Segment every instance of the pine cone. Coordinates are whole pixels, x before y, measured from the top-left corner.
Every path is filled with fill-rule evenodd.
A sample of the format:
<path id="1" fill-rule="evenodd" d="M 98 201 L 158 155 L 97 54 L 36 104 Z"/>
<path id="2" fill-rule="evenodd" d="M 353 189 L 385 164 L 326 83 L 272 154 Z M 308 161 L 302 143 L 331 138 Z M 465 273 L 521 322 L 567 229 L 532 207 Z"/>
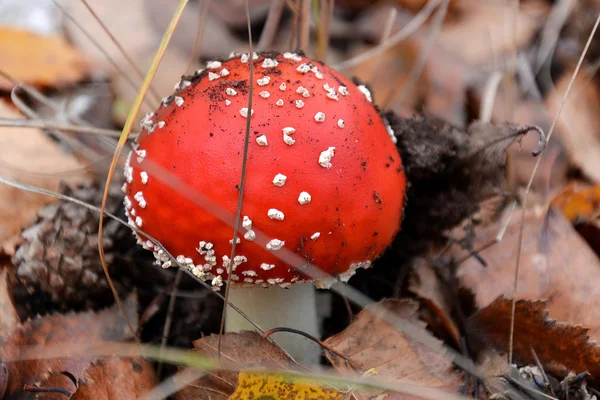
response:
<path id="1" fill-rule="evenodd" d="M 22 232 L 23 242 L 17 250 L 13 258 L 17 277 L 30 293 L 50 296 L 52 301 L 67 309 L 97 308 L 110 304 L 114 300 L 101 265 L 98 250 L 98 213 L 68 201 L 59 201 L 40 210 L 38 214 L 38 219 L 33 225 Z M 153 255 L 136 244 L 136 240 L 129 228 L 111 219 L 105 218 L 103 241 L 106 258 L 113 281 L 121 295 L 129 292 L 140 277 L 144 280 L 148 280 L 156 269 L 152 267 Z M 100 207 L 103 194 L 103 182 L 94 184 L 82 186 L 74 190 L 64 186 L 62 193 Z M 120 190 L 120 182 L 115 182 L 110 187 L 106 211 L 122 218 L 124 213 L 122 202 L 123 195 Z"/>

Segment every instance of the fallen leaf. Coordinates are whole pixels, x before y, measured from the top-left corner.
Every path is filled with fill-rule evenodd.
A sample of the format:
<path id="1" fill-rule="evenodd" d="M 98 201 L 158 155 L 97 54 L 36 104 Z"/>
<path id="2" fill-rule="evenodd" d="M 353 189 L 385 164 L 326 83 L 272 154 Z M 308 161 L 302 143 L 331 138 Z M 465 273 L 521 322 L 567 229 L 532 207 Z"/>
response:
<path id="1" fill-rule="evenodd" d="M 0 176 L 54 191 L 59 189 L 60 177 L 67 183 L 83 182 L 85 177 L 83 172 L 79 175 L 72 173 L 81 169 L 80 164 L 73 157 L 62 152 L 60 148 L 48 137 L 38 129 L 0 127 Z M 10 255 L 14 254 L 14 241 L 8 242 L 24 227 L 35 221 L 38 209 L 56 200 L 50 197 L 25 191 L 1 184 L 0 189 L 0 196 L 3 200 L 0 206 L 0 244 L 4 247 L 3 251 Z M 10 108 L 8 104 L 0 100 L 0 118 L 23 118 L 20 114 Z"/>
<path id="2" fill-rule="evenodd" d="M 0 27 L 0 61 L 3 71 L 18 81 L 38 87 L 55 87 L 63 85 L 72 84 L 81 80 L 88 74 L 90 66 L 89 62 L 63 39 L 57 36 L 42 36 L 28 31 L 7 27 Z M 4 77 L 0 77 L 0 90 L 11 90 L 14 85 Z"/>
<path id="3" fill-rule="evenodd" d="M 600 119 L 597 114 L 600 107 L 600 91 L 597 86 L 584 71 L 580 71 L 574 82 L 569 99 L 564 105 L 556 126 L 556 130 L 564 149 L 568 155 L 571 164 L 582 171 L 584 175 L 596 183 L 600 183 L 600 134 L 597 128 L 600 124 Z M 570 81 L 572 74 L 572 70 L 566 70 L 556 82 L 555 90 L 546 97 L 546 104 L 550 115 L 556 115 Z"/>
<path id="4" fill-rule="evenodd" d="M 347 357 L 347 361 L 330 352 L 326 352 L 327 357 L 337 371 L 344 373 L 364 374 L 369 371 L 376 371 L 375 380 L 380 378 L 454 392 L 461 382 L 460 374 L 452 370 L 452 361 L 442 354 L 437 353 L 429 348 L 408 338 L 399 330 L 371 312 L 369 306 L 358 314 L 350 326 L 340 334 L 328 338 L 325 342 L 328 346 Z M 424 323 L 417 318 L 417 304 L 409 300 L 397 300 L 387 299 L 380 303 L 391 312 L 412 323 L 425 327 Z M 400 395 L 399 399 L 416 399 L 412 396 L 404 396 Z"/>
<path id="5" fill-rule="evenodd" d="M 314 384 L 308 383 L 304 379 L 300 380 L 275 374 L 268 374 L 257 372 L 247 372 L 241 371 L 239 374 L 237 389 L 228 400 L 265 399 L 290 400 L 335 400 L 346 398 L 349 394 L 332 389 L 326 389 Z"/>
<path id="6" fill-rule="evenodd" d="M 423 258 L 417 258 L 413 264 L 413 268 L 409 283 L 409 290 L 421 299 L 422 303 L 440 320 L 442 325 L 458 347 L 461 347 L 460 332 L 452 317 L 452 307 L 449 300 L 451 295 L 446 287 L 444 287 L 427 260 Z"/>
<path id="7" fill-rule="evenodd" d="M 8 277 L 8 270 L 6 266 L 0 266 L 0 341 L 5 337 L 13 330 L 17 327 L 20 321 L 10 296 Z"/>
<path id="8" fill-rule="evenodd" d="M 548 318 L 547 303 L 543 301 L 534 301 L 520 300 L 516 302 L 515 315 L 515 326 L 513 343 L 514 359 L 517 365 L 535 365 L 536 361 L 530 349 L 534 349 L 542 364 L 547 372 L 556 376 L 564 377 L 571 371 L 578 373 L 588 371 L 594 380 L 600 379 L 600 347 L 595 343 L 590 342 L 587 329 L 581 326 L 575 326 Z M 475 340 L 480 340 L 491 346 L 498 351 L 508 353 L 512 304 L 510 299 L 499 297 L 486 307 L 480 310 L 468 319 L 467 328 L 471 338 Z"/>
<path id="9" fill-rule="evenodd" d="M 77 378 L 81 377 L 83 372 L 90 363 L 99 358 L 95 356 L 83 355 L 79 358 L 30 359 L 19 361 L 10 361 L 18 359 L 28 346 L 42 346 L 48 344 L 62 344 L 66 346 L 81 344 L 88 344 L 94 341 L 120 341 L 130 338 L 131 334 L 117 306 L 98 312 L 91 312 L 63 315 L 58 314 L 32 319 L 19 326 L 0 345 L 0 361 L 6 365 L 9 378 L 7 392 L 9 396 L 22 390 L 24 384 L 33 384 L 47 380 L 53 372 L 67 371 Z M 135 324 L 137 303 L 136 297 L 132 295 L 126 301 L 125 308 L 130 320 Z"/>
<path id="10" fill-rule="evenodd" d="M 533 1 L 523 2 L 518 9 L 518 13 L 515 17 L 512 4 L 507 2 L 487 2 L 476 0 L 462 0 L 460 6 L 460 15 L 452 21 L 442 25 L 437 43 L 442 49 L 466 63 L 472 65 L 478 65 L 511 53 L 528 44 L 545 19 L 550 8 L 545 1 Z"/>
<path id="11" fill-rule="evenodd" d="M 600 280 L 600 263 L 596 255 L 579 235 L 561 212 L 551 207 L 547 213 L 531 211 L 526 214 L 523 237 L 521 263 L 519 271 L 517 299 L 548 300 L 547 307 L 550 317 L 574 325 L 580 324 L 589 328 L 590 337 L 596 340 L 600 339 L 600 288 L 597 284 Z M 516 209 L 511 219 L 502 241 L 480 252 L 480 256 L 487 262 L 487 267 L 471 257 L 457 268 L 457 279 L 461 285 L 471 290 L 475 295 L 475 300 L 477 308 L 485 308 L 499 296 L 512 297 L 516 254 L 518 244 L 521 209 Z M 476 229 L 476 237 L 473 244 L 475 250 L 494 241 L 510 212 L 509 208 L 498 221 L 487 226 Z M 461 259 L 467 254 L 463 251 L 456 249 L 451 254 L 456 259 Z"/>
<path id="12" fill-rule="evenodd" d="M 290 369 L 297 367 L 278 347 L 262 338 L 257 332 L 243 331 L 239 333 L 226 333 L 222 339 L 222 346 L 221 361 L 227 366 L 241 370 L 245 368 L 256 367 L 266 367 Z M 229 371 L 211 371 L 178 393 L 176 399 L 183 400 L 205 398 L 211 398 L 216 400 L 227 399 L 235 392 L 238 382 L 238 373 Z M 201 354 L 207 357 L 217 358 L 218 354 L 217 348 L 218 344 L 218 335 L 212 335 L 194 341 L 194 348 Z"/>
<path id="13" fill-rule="evenodd" d="M 144 360 L 139 358 L 122 358 L 113 356 L 109 358 L 99 360 L 90 365 L 79 380 L 77 389 L 70 398 L 70 400 L 95 400 L 99 399 L 108 400 L 133 400 L 147 392 L 155 386 L 157 382 L 157 378 L 151 364 Z"/>
<path id="14" fill-rule="evenodd" d="M 552 205 L 562 210 L 566 217 L 573 223 L 582 222 L 586 222 L 600 215 L 600 185 L 594 186 L 578 191 L 574 185 L 569 185 L 566 189 L 552 200 Z"/>

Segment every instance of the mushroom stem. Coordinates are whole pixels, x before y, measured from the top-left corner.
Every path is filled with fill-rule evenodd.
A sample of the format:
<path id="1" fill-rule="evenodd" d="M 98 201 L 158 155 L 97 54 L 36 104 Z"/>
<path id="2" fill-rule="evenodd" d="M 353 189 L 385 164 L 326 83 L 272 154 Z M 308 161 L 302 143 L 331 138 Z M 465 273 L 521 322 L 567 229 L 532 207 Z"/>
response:
<path id="1" fill-rule="evenodd" d="M 231 286 L 229 296 L 229 300 L 237 306 L 262 328 L 267 330 L 279 327 L 295 328 L 316 337 L 320 337 L 320 328 L 318 323 L 316 289 L 313 284 L 295 284 L 288 289 L 275 286 L 266 288 L 256 287 L 241 287 Z M 277 333 L 272 339 L 283 348 L 297 361 L 305 365 L 315 365 L 319 363 L 321 350 L 319 345 L 304 337 L 289 333 Z M 228 309 L 226 317 L 226 330 L 230 332 L 237 332 L 243 330 L 254 330 L 253 326 L 232 309 Z"/>

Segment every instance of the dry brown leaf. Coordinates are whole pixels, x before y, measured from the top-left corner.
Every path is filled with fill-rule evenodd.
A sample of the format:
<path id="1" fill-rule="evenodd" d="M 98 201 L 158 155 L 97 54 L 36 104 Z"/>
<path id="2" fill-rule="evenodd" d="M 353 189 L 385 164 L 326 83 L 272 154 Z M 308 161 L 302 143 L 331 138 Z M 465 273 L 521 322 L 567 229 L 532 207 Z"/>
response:
<path id="1" fill-rule="evenodd" d="M 595 343 L 591 343 L 587 334 L 589 330 L 580 326 L 575 326 L 557 321 L 548 317 L 546 302 L 520 300 L 516 302 L 514 343 L 514 360 L 520 365 L 535 365 L 536 361 L 531 350 L 533 348 L 547 372 L 563 377 L 571 371 L 578 373 L 588 371 L 594 380 L 600 379 L 600 347 Z M 479 311 L 469 318 L 467 328 L 473 339 L 482 341 L 496 350 L 503 352 L 508 351 L 512 303 L 510 299 L 499 297 L 488 306 Z"/>
<path id="2" fill-rule="evenodd" d="M 399 98 L 410 79 L 410 73 L 419 51 L 417 41 L 407 40 L 387 50 L 378 56 L 371 57 L 348 72 L 348 76 L 357 77 L 363 82 L 367 82 L 372 90 L 374 102 L 379 105 L 392 104 L 389 100 L 393 98 Z M 400 115 L 406 117 L 412 116 L 416 105 L 423 102 L 424 96 L 429 84 L 426 70 L 420 77 L 412 91 L 398 109 L 393 110 Z"/>
<path id="3" fill-rule="evenodd" d="M 21 391 L 24 384 L 34 384 L 46 381 L 53 372 L 67 371 L 77 378 L 81 377 L 83 372 L 90 363 L 98 359 L 96 356 L 84 355 L 80 358 L 8 361 L 18 359 L 28 346 L 42 346 L 48 344 L 64 344 L 65 346 L 81 344 L 88 344 L 94 341 L 120 341 L 130 338 L 131 334 L 117 306 L 98 312 L 91 312 L 62 315 L 57 314 L 44 317 L 38 317 L 25 323 L 14 330 L 0 345 L 0 362 L 4 362 L 8 370 L 9 379 L 7 393 L 9 395 Z M 128 298 L 125 304 L 126 311 L 135 328 L 137 301 L 134 295 Z"/>
<path id="4" fill-rule="evenodd" d="M 47 37 L 23 30 L 7 27 L 0 27 L 0 63 L 2 70 L 20 82 L 40 87 L 54 87 L 78 82 L 88 74 L 90 66 L 89 62 L 63 39 L 57 36 Z M 0 90 L 11 90 L 14 85 L 4 77 L 0 77 Z"/>
<path id="5" fill-rule="evenodd" d="M 72 174 L 80 169 L 80 165 L 73 157 L 62 152 L 56 144 L 39 130 L 35 129 L 0 127 L 0 176 L 54 191 L 59 190 L 59 179 L 69 183 L 81 182 L 84 178 L 83 173 Z M 0 246 L 4 247 L 3 251 L 11 256 L 14 252 L 14 243 L 6 242 L 19 233 L 21 229 L 35 221 L 38 209 L 55 200 L 50 197 L 23 191 L 0 183 L 0 197 L 2 201 L 0 205 Z M 0 100 L 0 117 L 7 118 L 21 118 L 20 114 L 10 108 L 8 104 Z M 70 171 L 70 175 L 60 175 L 66 171 Z"/>
<path id="6" fill-rule="evenodd" d="M 83 372 L 83 376 L 79 380 L 77 389 L 70 398 L 70 400 L 96 400 L 100 399 L 107 400 L 133 400 L 147 392 L 156 385 L 157 379 L 154 370 L 149 362 L 139 358 L 129 358 L 112 357 L 100 360 L 91 365 Z"/>
<path id="7" fill-rule="evenodd" d="M 413 264 L 413 269 L 409 284 L 409 290 L 420 298 L 423 304 L 440 320 L 442 325 L 457 346 L 461 347 L 460 332 L 452 317 L 452 307 L 449 299 L 451 295 L 448 290 L 448 288 L 443 286 L 438 277 L 427 260 L 423 258 L 417 258 Z"/>
<path id="8" fill-rule="evenodd" d="M 0 266 L 0 341 L 5 337 L 13 330 L 17 327 L 20 321 L 10 296 L 8 276 L 8 270 L 6 266 Z"/>
<path id="9" fill-rule="evenodd" d="M 408 383 L 455 392 L 461 380 L 460 374 L 452 370 L 452 362 L 442 354 L 437 353 L 422 344 L 414 342 L 393 326 L 371 313 L 368 307 L 359 313 L 350 326 L 343 332 L 327 339 L 324 343 L 347 357 L 348 361 L 326 351 L 327 358 L 339 373 L 357 373 L 362 374 L 373 369 L 377 371 L 373 379 L 382 378 L 399 382 Z M 424 323 L 417 318 L 417 303 L 407 300 L 396 300 L 388 299 L 379 303 L 398 316 L 423 327 Z M 399 394 L 398 399 L 416 399 L 412 396 L 404 396 Z"/>
<path id="10" fill-rule="evenodd" d="M 439 35 L 438 41 L 439 46 L 454 56 L 471 65 L 475 65 L 489 62 L 495 58 L 499 59 L 504 55 L 514 51 L 528 44 L 545 19 L 549 9 L 547 2 L 543 1 L 527 1 L 520 5 L 518 14 L 515 19 L 511 2 L 503 2 L 472 0 L 462 0 L 460 17 L 443 25 Z"/>
<path id="11" fill-rule="evenodd" d="M 580 169 L 585 175 L 596 183 L 600 183 L 600 133 L 597 128 L 600 124 L 598 109 L 600 109 L 600 91 L 597 86 L 584 71 L 580 71 L 576 78 L 568 100 L 565 104 L 557 123 L 556 129 L 564 148 L 570 159 L 571 164 Z M 546 103 L 549 112 L 552 116 L 557 113 L 572 75 L 572 71 L 567 69 L 556 83 L 555 90 L 547 96 Z"/>
<path id="12" fill-rule="evenodd" d="M 225 366 L 240 369 L 252 367 L 267 367 L 289 369 L 293 369 L 298 366 L 290 360 L 278 347 L 264 339 L 257 332 L 243 331 L 239 333 L 228 333 L 223 336 L 221 361 Z M 210 398 L 216 400 L 224 400 L 229 398 L 237 388 L 238 380 L 238 373 L 227 371 L 214 371 L 209 373 L 181 391 L 177 393 L 176 399 L 183 400 L 205 398 Z M 218 335 L 212 335 L 195 341 L 194 346 L 199 353 L 205 356 L 215 358 L 217 357 Z"/>
<path id="13" fill-rule="evenodd" d="M 590 329 L 589 334 L 592 339 L 600 340 L 600 285 L 600 262 L 595 254 L 558 209 L 550 208 L 546 216 L 531 212 L 526 215 L 523 237 L 521 262 L 519 275 L 517 299 L 548 300 L 547 308 L 550 317 L 574 325 L 580 324 Z M 457 276 L 460 284 L 474 292 L 477 308 L 485 308 L 499 296 L 512 297 L 516 254 L 518 242 L 521 209 L 516 209 L 502 241 L 479 253 L 488 264 L 484 266 L 472 257 L 458 267 Z M 476 230 L 474 248 L 479 248 L 493 241 L 504 224 L 510 210 L 507 210 L 502 218 L 497 222 Z M 465 256 L 464 251 L 457 250 L 453 255 L 457 260 Z"/>

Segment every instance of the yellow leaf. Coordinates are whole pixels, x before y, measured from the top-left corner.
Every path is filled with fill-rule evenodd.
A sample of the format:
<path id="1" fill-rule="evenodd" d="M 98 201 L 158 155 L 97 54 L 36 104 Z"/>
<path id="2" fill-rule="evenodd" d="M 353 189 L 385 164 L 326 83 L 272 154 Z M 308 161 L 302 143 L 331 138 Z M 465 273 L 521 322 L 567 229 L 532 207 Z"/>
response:
<path id="1" fill-rule="evenodd" d="M 245 400 L 249 399 L 258 400 L 335 400 L 342 399 L 347 393 L 338 391 L 333 389 L 327 389 L 315 384 L 306 383 L 295 378 L 282 375 L 241 371 L 239 374 L 237 388 L 229 400 Z"/>

